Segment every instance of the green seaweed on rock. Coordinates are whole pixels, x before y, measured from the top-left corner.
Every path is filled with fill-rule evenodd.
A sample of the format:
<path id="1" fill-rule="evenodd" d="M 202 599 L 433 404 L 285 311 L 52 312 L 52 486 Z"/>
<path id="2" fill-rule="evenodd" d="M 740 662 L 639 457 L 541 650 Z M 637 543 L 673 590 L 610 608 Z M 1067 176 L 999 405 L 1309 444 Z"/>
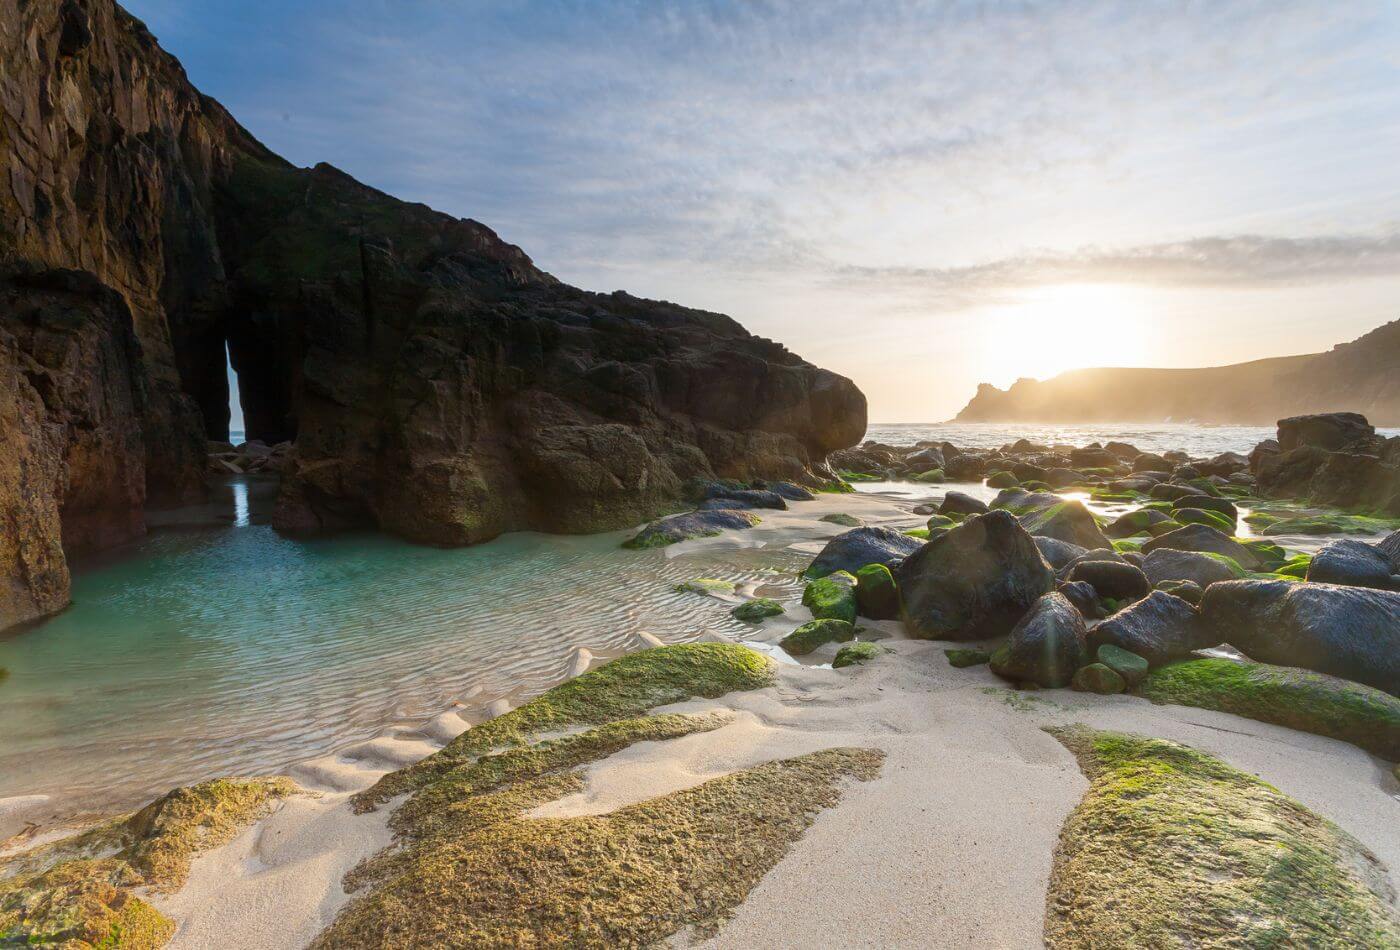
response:
<path id="1" fill-rule="evenodd" d="M 1170 741 L 1077 728 L 1050 731 L 1074 753 L 1091 784 L 1082 801 L 1065 822 L 1055 854 L 1045 916 L 1045 943 L 1053 950 L 1118 947 L 1400 947 L 1400 927 L 1389 900 L 1385 868 L 1367 849 L 1340 829 L 1257 778 L 1212 757 Z"/>
<path id="2" fill-rule="evenodd" d="M 731 691 L 759 689 L 773 682 L 774 661 L 742 645 L 719 643 L 693 643 L 654 648 L 622 657 L 557 686 L 517 709 L 473 727 L 433 755 L 380 779 L 374 786 L 354 797 L 355 808 L 363 811 L 432 782 L 490 752 L 527 743 L 545 733 L 582 725 L 599 725 L 640 715 L 653 708 L 695 698 L 715 698 Z"/>
<path id="3" fill-rule="evenodd" d="M 862 665 L 888 653 L 893 652 L 887 647 L 871 642 L 863 641 L 844 645 L 839 649 L 832 663 L 833 668 L 839 669 L 854 665 Z"/>
<path id="4" fill-rule="evenodd" d="M 1187 660 L 1151 671 L 1138 691 L 1153 702 L 1212 709 L 1348 742 L 1391 761 L 1400 761 L 1400 699 L 1368 686 L 1305 670 L 1217 658 Z"/>

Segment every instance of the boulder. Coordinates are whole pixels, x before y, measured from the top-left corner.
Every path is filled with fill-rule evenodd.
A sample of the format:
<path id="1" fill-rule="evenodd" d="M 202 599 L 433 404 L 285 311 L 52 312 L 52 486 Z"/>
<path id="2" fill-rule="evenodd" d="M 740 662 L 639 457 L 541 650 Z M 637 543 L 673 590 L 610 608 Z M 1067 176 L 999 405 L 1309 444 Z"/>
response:
<path id="1" fill-rule="evenodd" d="M 1102 530 L 1108 539 L 1121 539 L 1149 531 L 1155 525 L 1169 522 L 1173 520 L 1169 515 L 1154 509 L 1145 508 L 1124 513 Z"/>
<path id="2" fill-rule="evenodd" d="M 1153 486 L 1149 493 L 1152 499 L 1173 502 L 1177 499 L 1199 494 L 1198 490 L 1192 486 L 1182 485 L 1169 482 L 1162 482 Z"/>
<path id="3" fill-rule="evenodd" d="M 1082 667 L 1075 672 L 1071 685 L 1075 691 L 1090 692 L 1102 695 L 1110 695 L 1123 692 L 1127 687 L 1127 683 L 1119 673 L 1107 665 L 1099 662 L 1095 662 Z"/>
<path id="4" fill-rule="evenodd" d="M 1400 580 L 1390 559 L 1378 547 L 1356 540 L 1347 539 L 1329 542 L 1314 555 L 1308 567 L 1306 578 L 1310 582 L 1371 588 L 1390 591 L 1400 590 Z"/>
<path id="5" fill-rule="evenodd" d="M 1234 504 L 1226 499 L 1205 494 L 1193 494 L 1178 497 L 1172 500 L 1172 508 L 1177 509 L 1193 508 L 1217 512 L 1225 516 L 1232 522 L 1238 521 L 1238 510 Z"/>
<path id="6" fill-rule="evenodd" d="M 1176 596 L 1198 607 L 1204 594 L 1203 586 L 1190 580 L 1165 580 L 1154 585 L 1154 589 Z"/>
<path id="7" fill-rule="evenodd" d="M 1168 473 L 1172 471 L 1174 467 L 1173 463 L 1160 455 L 1149 453 L 1142 453 L 1133 458 L 1132 467 L 1133 472 L 1144 472 L 1151 471 Z"/>
<path id="8" fill-rule="evenodd" d="M 1396 570 L 1400 572 L 1400 529 L 1393 532 L 1376 544 L 1377 549 L 1386 556 L 1391 564 Z"/>
<path id="9" fill-rule="evenodd" d="M 1237 575 L 1224 562 L 1201 553 L 1164 548 L 1151 550 L 1145 555 L 1142 566 L 1143 573 L 1153 587 L 1172 581 L 1191 581 L 1203 589 L 1214 583 L 1237 579 Z"/>
<path id="10" fill-rule="evenodd" d="M 1034 543 L 1047 563 L 1057 572 L 1064 569 L 1080 557 L 1087 553 L 1087 549 L 1074 544 L 1045 537 L 1034 537 Z"/>
<path id="11" fill-rule="evenodd" d="M 1073 449 L 1070 454 L 1071 464 L 1077 468 L 1116 468 L 1120 460 L 1119 456 L 1106 448 L 1091 447 Z"/>
<path id="12" fill-rule="evenodd" d="M 1078 500 L 1067 500 L 1046 492 L 1029 492 L 1014 488 L 1001 491 L 990 507 L 994 509 L 1005 509 L 1016 515 L 1028 532 L 1034 536 L 1047 537 L 1077 545 L 1086 549 L 1111 548 L 1111 543 L 1104 535 L 1090 511 Z"/>
<path id="13" fill-rule="evenodd" d="M 1249 657 L 1262 662 L 1314 670 L 1368 685 L 1400 696 L 1400 593 L 1328 584 L 1245 580 L 1214 584 L 1206 590 L 1201 607 L 1203 621 L 1217 639 L 1228 642 Z"/>
<path id="14" fill-rule="evenodd" d="M 896 583 L 890 570 L 884 564 L 868 564 L 856 573 L 857 584 L 856 595 L 858 610 L 861 615 L 876 620 L 896 619 L 899 614 L 899 601 Z"/>
<path id="15" fill-rule="evenodd" d="M 700 507 L 708 509 L 766 509 L 787 510 L 786 500 L 779 493 L 770 490 L 740 489 L 729 488 L 717 483 L 712 483 L 705 489 L 705 499 Z"/>
<path id="16" fill-rule="evenodd" d="M 1186 656 L 1195 650 L 1217 645 L 1222 641 L 1205 628 L 1195 607 L 1181 598 L 1159 591 L 1153 591 L 1147 597 L 1120 611 L 1098 624 L 1091 633 L 1091 640 L 1095 647 L 1110 644 L 1136 654 L 1155 666 Z"/>
<path id="17" fill-rule="evenodd" d="M 845 571 L 835 571 L 830 574 L 808 581 L 801 603 L 808 608 L 815 619 L 838 619 L 854 623 L 858 611 L 855 591 L 856 577 Z"/>
<path id="18" fill-rule="evenodd" d="M 1100 598 L 1122 601 L 1134 601 L 1147 595 L 1151 587 L 1147 576 L 1137 567 L 1125 562 L 1108 560 L 1083 560 L 1076 563 L 1069 572 L 1068 580 L 1072 582 L 1085 582 L 1093 586 Z"/>
<path id="19" fill-rule="evenodd" d="M 785 500 L 792 501 L 808 501 L 815 500 L 815 495 L 809 489 L 789 482 L 779 481 L 766 484 L 767 490 L 775 493 Z"/>
<path id="20" fill-rule="evenodd" d="M 1031 682 L 1047 688 L 1063 687 L 1070 683 L 1077 668 L 1082 665 L 1087 656 L 1085 619 L 1071 602 L 1059 593 L 1051 592 L 1043 595 L 1035 602 L 1011 631 L 1005 644 L 995 651 L 991 659 L 992 672 L 1016 682 Z"/>
<path id="21" fill-rule="evenodd" d="M 790 654 L 796 656 L 807 655 L 827 643 L 846 642 L 854 639 L 855 629 L 851 623 L 838 619 L 817 619 L 801 625 L 781 640 L 778 645 Z"/>
<path id="22" fill-rule="evenodd" d="M 1315 447 L 1328 451 L 1336 451 L 1360 442 L 1368 440 L 1375 435 L 1375 430 L 1363 415 L 1352 412 L 1335 412 L 1289 417 L 1278 421 L 1278 443 L 1281 451 L 1288 452 L 1303 446 Z"/>
<path id="23" fill-rule="evenodd" d="M 863 641 L 844 645 L 839 648 L 832 663 L 833 669 L 840 669 L 855 665 L 861 665 L 893 651 L 889 648 L 876 643 Z"/>
<path id="24" fill-rule="evenodd" d="M 751 623 L 758 623 L 769 617 L 781 615 L 785 612 L 782 603 L 770 598 L 755 598 L 735 607 L 731 612 L 736 619 Z"/>
<path id="25" fill-rule="evenodd" d="M 758 524 L 761 519 L 746 511 L 726 509 L 691 512 L 675 515 L 652 522 L 622 545 L 627 548 L 637 549 L 659 547 L 697 538 L 716 536 L 727 530 L 743 530 Z"/>
<path id="26" fill-rule="evenodd" d="M 1056 590 L 1074 605 L 1086 619 L 1098 619 L 1105 616 L 1105 611 L 1100 602 L 1100 598 L 1096 589 L 1086 582 L 1078 581 L 1062 581 L 1056 584 Z"/>
<path id="27" fill-rule="evenodd" d="M 1112 669 L 1122 677 L 1128 687 L 1136 686 L 1147 676 L 1150 668 L 1149 663 L 1138 655 L 1111 644 L 1101 644 L 1095 654 L 1096 661 Z"/>
<path id="28" fill-rule="evenodd" d="M 955 514 L 979 514 L 986 513 L 990 507 L 984 502 L 965 493 L 957 491 L 948 491 L 936 512 L 944 515 Z"/>
<path id="29" fill-rule="evenodd" d="M 1146 557 L 1159 548 L 1217 554 L 1231 558 L 1247 570 L 1253 570 L 1259 567 L 1259 558 L 1246 547 L 1217 529 L 1206 525 L 1190 524 L 1153 538 L 1142 545 L 1141 551 Z"/>
<path id="30" fill-rule="evenodd" d="M 1105 450 L 1109 451 L 1119 459 L 1130 461 L 1143 453 L 1131 444 L 1119 441 L 1110 441 L 1104 445 Z"/>
<path id="31" fill-rule="evenodd" d="M 1231 452 L 1224 452 L 1206 461 L 1197 463 L 1196 467 L 1202 474 L 1207 475 L 1229 476 L 1247 471 L 1250 465 L 1249 458 L 1239 453 Z"/>
<path id="32" fill-rule="evenodd" d="M 878 526 L 866 526 L 850 530 L 831 539 L 804 573 L 808 577 L 822 577 L 836 571 L 843 570 L 853 574 L 868 564 L 879 563 L 891 568 L 924 546 L 922 541 L 889 528 Z"/>
<path id="33" fill-rule="evenodd" d="M 1054 576 L 1031 537 L 1009 512 L 993 511 L 983 515 L 975 515 L 907 557 L 894 573 L 900 593 L 902 613 L 911 636 L 927 639 L 974 640 L 1003 635 L 1011 629 L 1041 596 L 1054 588 Z"/>

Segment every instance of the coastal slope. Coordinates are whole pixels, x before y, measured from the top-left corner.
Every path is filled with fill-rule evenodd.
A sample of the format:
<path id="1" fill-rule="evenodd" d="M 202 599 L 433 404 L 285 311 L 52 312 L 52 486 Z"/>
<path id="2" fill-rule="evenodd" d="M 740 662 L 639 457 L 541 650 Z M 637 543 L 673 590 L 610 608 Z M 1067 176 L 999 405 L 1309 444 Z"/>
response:
<path id="1" fill-rule="evenodd" d="M 469 544 L 512 530 L 587 532 L 625 527 L 675 508 L 691 478 L 825 480 L 825 454 L 856 443 L 866 429 L 866 398 L 850 380 L 807 363 L 775 342 L 754 336 L 729 317 L 628 295 L 590 293 L 562 284 L 483 224 L 397 200 L 327 165 L 296 168 L 259 143 L 216 102 L 198 91 L 142 24 L 109 0 L 0 2 L 0 283 L 0 420 L 26 436 L 0 453 L 0 522 L 16 526 L 0 540 L 0 583 L 19 607 L 0 617 L 0 628 L 46 615 L 67 604 L 67 556 L 142 533 L 144 507 L 196 501 L 204 491 L 205 441 L 228 438 L 228 360 L 236 371 L 249 439 L 296 442 L 285 472 L 276 525 L 299 535 L 362 525 L 441 545 Z M 86 502 L 105 491 L 106 520 L 72 516 L 72 499 Z M 102 428 L 100 447 L 87 434 L 92 423 Z"/>
<path id="2" fill-rule="evenodd" d="M 1005 390 L 984 383 L 955 419 L 960 422 L 1141 422 L 1186 421 L 1247 425 L 1272 425 L 1278 418 L 1343 409 L 1362 412 L 1377 426 L 1400 426 L 1400 323 L 1398 319 L 1323 353 L 1266 359 L 1216 367 L 1191 369 L 1099 368 L 1073 370 L 1047 380 L 1021 379 Z"/>

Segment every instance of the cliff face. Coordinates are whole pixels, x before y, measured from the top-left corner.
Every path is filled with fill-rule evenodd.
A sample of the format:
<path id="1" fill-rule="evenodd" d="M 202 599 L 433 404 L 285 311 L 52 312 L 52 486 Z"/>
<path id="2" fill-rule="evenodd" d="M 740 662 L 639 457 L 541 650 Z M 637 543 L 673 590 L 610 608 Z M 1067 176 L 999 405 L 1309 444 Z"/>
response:
<path id="1" fill-rule="evenodd" d="M 204 439 L 227 436 L 226 348 L 238 373 L 249 437 L 298 443 L 276 516 L 279 528 L 304 532 L 364 523 L 437 544 L 471 543 L 513 528 L 584 532 L 630 525 L 674 505 L 687 477 L 814 478 L 828 451 L 854 444 L 865 432 L 865 398 L 849 380 L 817 368 L 723 316 L 617 294 L 590 294 L 561 284 L 483 225 L 398 201 L 327 166 L 295 169 L 260 145 L 216 103 L 199 93 L 140 23 L 107 0 L 0 0 L 0 260 L 5 454 L 0 459 L 0 518 L 34 523 L 23 544 L 0 539 L 0 576 L 29 604 L 0 617 L 0 626 L 48 612 L 67 600 L 64 552 L 109 544 L 142 530 L 141 506 L 190 500 L 201 494 Z M 101 452 L 84 445 L 75 404 L 105 401 Z M 66 357 L 47 348 L 56 321 L 68 329 Z M 61 397 L 34 376 L 36 362 L 63 381 Z M 97 454 L 119 459 L 120 479 L 93 461 Z"/>
<path id="2" fill-rule="evenodd" d="M 1359 411 L 1379 426 L 1400 426 L 1400 321 L 1394 321 L 1325 353 L 1273 359 L 1202 369 L 1087 369 L 1068 372 L 1045 381 L 1022 379 L 1005 391 L 983 383 L 956 421 L 1090 422 L 1095 421 L 1128 422 L 1192 421 L 1228 424 L 1272 425 L 1277 419 L 1288 416 L 1343 410 Z"/>

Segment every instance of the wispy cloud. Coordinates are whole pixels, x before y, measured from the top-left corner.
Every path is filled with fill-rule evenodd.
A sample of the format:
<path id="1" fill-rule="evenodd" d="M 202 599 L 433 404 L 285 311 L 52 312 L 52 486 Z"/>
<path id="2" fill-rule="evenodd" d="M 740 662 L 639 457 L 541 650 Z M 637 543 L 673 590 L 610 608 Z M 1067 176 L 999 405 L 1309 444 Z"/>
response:
<path id="1" fill-rule="evenodd" d="M 890 290 L 902 289 L 928 302 L 940 302 L 949 309 L 977 305 L 1032 287 L 1073 283 L 1124 284 L 1176 288 L 1218 288 L 1263 289 L 1343 280 L 1400 276 L 1400 236 L 1400 232 L 1377 236 L 1328 236 L 1293 238 L 1246 235 L 1198 238 L 1191 240 L 1115 249 L 1090 246 L 1067 252 L 1044 249 L 971 266 L 946 268 L 844 266 L 832 269 L 831 280 L 845 284 L 860 282 Z"/>

